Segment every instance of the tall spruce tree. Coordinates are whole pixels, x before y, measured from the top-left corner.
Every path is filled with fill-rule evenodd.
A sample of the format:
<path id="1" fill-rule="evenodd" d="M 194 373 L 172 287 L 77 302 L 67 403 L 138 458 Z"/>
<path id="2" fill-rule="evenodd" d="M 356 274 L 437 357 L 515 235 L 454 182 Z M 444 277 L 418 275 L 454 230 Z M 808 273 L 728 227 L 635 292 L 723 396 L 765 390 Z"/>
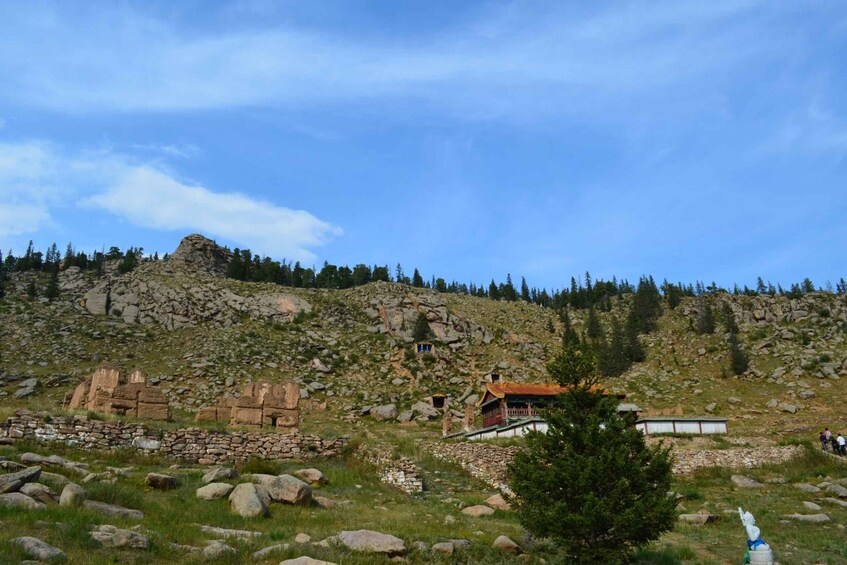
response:
<path id="1" fill-rule="evenodd" d="M 419 270 L 415 267 L 412 279 L 412 286 L 418 288 L 424 288 L 424 282 Z"/>
<path id="2" fill-rule="evenodd" d="M 601 323 L 593 306 L 589 306 L 586 324 L 586 335 L 592 342 L 604 336 L 604 331 Z"/>
<path id="3" fill-rule="evenodd" d="M 740 343 L 737 335 L 734 331 L 730 331 L 728 338 L 728 345 L 730 357 L 730 367 L 734 375 L 742 375 L 749 367 L 749 358 L 747 354 L 743 349 Z"/>
<path id="4" fill-rule="evenodd" d="M 543 414 L 548 426 L 548 433 L 530 432 L 526 437 L 526 443 L 509 466 L 509 479 L 515 510 L 522 525 L 535 536 L 553 540 L 562 551 L 561 562 L 580 564 L 619 564 L 627 562 L 634 549 L 647 544 L 673 528 L 676 519 L 675 500 L 670 496 L 672 459 L 669 448 L 647 446 L 643 434 L 634 427 L 632 417 L 621 417 L 617 412 L 618 399 L 597 389 L 593 363 L 589 352 L 580 345 L 564 346 L 548 367 L 549 376 L 569 389 Z"/>
<path id="5" fill-rule="evenodd" d="M 45 297 L 51 302 L 56 299 L 59 295 L 58 277 L 59 271 L 59 267 L 58 263 L 53 263 L 49 280 L 45 290 Z"/>
<path id="6" fill-rule="evenodd" d="M 426 313 L 420 312 L 417 317 L 413 329 L 413 340 L 416 342 L 422 342 L 427 341 L 431 338 L 433 334 L 427 319 Z"/>
<path id="7" fill-rule="evenodd" d="M 701 335 L 714 333 L 716 326 L 715 324 L 714 313 L 711 305 L 701 294 L 698 298 L 698 315 L 694 327 L 695 331 Z"/>

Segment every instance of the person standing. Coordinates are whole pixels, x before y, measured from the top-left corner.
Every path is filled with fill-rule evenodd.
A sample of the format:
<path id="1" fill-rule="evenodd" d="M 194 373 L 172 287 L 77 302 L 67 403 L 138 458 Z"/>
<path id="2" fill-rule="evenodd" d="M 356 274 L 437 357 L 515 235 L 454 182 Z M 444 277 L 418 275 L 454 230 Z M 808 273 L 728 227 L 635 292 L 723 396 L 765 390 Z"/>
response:
<path id="1" fill-rule="evenodd" d="M 843 456 L 847 455 L 847 441 L 840 432 L 836 439 L 838 445 L 839 453 L 842 457 Z"/>
<path id="2" fill-rule="evenodd" d="M 825 431 L 821 431 L 819 436 L 819 440 L 821 444 L 821 447 L 822 451 L 828 451 L 828 441 L 824 432 Z"/>

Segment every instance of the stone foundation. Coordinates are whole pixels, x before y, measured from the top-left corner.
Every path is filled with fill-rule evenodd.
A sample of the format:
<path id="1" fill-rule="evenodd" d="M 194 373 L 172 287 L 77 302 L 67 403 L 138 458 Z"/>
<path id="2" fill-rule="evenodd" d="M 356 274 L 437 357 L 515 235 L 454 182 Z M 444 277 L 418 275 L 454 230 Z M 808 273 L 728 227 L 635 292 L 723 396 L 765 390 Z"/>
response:
<path id="1" fill-rule="evenodd" d="M 420 493 L 424 490 L 423 480 L 418 467 L 412 460 L 405 457 L 395 458 L 390 452 L 378 447 L 365 448 L 367 447 L 360 446 L 355 455 L 361 460 L 377 467 L 380 481 L 397 488 L 408 494 Z"/>
<path id="2" fill-rule="evenodd" d="M 170 416 L 167 398 L 158 388 L 148 386 L 146 376 L 141 370 L 134 370 L 127 379 L 116 368 L 104 363 L 94 372 L 92 376 L 77 386 L 67 404 L 71 410 L 81 409 L 99 413 L 154 420 L 168 420 Z"/>
<path id="3" fill-rule="evenodd" d="M 91 420 L 83 416 L 53 416 L 20 411 L 0 425 L 0 437 L 33 439 L 41 441 L 55 441 L 86 450 L 134 449 L 142 452 L 160 455 L 188 463 L 213 464 L 246 460 L 252 458 L 278 460 L 336 456 L 349 441 L 348 435 L 331 441 L 316 436 L 298 433 L 284 434 L 276 432 L 244 431 L 217 431 L 200 428 L 191 428 L 172 430 L 158 430 L 142 424 Z"/>

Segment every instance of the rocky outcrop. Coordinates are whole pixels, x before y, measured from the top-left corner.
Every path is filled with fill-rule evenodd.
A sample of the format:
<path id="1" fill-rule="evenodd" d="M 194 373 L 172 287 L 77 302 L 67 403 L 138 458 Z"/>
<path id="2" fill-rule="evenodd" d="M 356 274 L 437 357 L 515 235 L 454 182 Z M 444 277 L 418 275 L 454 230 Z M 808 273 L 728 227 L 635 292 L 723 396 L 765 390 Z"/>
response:
<path id="1" fill-rule="evenodd" d="M 195 273 L 204 273 L 221 277 L 226 276 L 228 266 L 233 257 L 232 252 L 218 245 L 212 240 L 198 234 L 191 234 L 182 239 L 177 249 L 168 259 L 169 266 L 186 270 Z"/>
<path id="2" fill-rule="evenodd" d="M 490 343 L 493 339 L 493 333 L 480 325 L 455 315 L 448 310 L 445 298 L 437 292 L 420 289 L 412 289 L 408 286 L 394 283 L 378 283 L 361 288 L 368 303 L 365 309 L 366 315 L 374 321 L 368 330 L 375 333 L 386 333 L 400 338 L 408 342 L 412 342 L 415 323 L 420 313 L 426 316 L 430 329 L 437 340 L 454 348 L 460 347 L 461 343 L 471 339 L 484 343 Z"/>

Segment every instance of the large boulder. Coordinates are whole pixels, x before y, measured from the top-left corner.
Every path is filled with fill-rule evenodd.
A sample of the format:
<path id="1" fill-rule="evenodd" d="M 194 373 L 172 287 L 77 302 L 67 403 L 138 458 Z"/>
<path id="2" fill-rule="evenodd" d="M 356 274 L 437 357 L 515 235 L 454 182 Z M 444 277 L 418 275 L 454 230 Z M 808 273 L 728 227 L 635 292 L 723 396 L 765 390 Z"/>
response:
<path id="1" fill-rule="evenodd" d="M 508 537 L 504 535 L 499 535 L 495 540 L 492 545 L 492 547 L 501 551 L 505 553 L 520 553 L 520 547 L 512 540 Z"/>
<path id="2" fill-rule="evenodd" d="M 466 508 L 462 510 L 462 514 L 474 517 L 486 516 L 494 513 L 494 509 L 484 505 L 474 505 Z"/>
<path id="3" fill-rule="evenodd" d="M 348 549 L 355 551 L 384 554 L 388 556 L 399 556 L 404 555 L 407 551 L 404 541 L 392 535 L 369 530 L 358 530 L 356 531 L 343 531 L 332 539 Z"/>
<path id="4" fill-rule="evenodd" d="M 196 494 L 197 498 L 208 501 L 215 500 L 229 496 L 235 487 L 232 485 L 225 483 L 211 483 L 197 489 Z"/>
<path id="5" fill-rule="evenodd" d="M 302 556 L 293 559 L 289 559 L 281 561 L 279 565 L 337 565 L 333 562 L 330 562 L 316 559 L 306 556 Z"/>
<path id="6" fill-rule="evenodd" d="M 312 501 L 312 490 L 309 485 L 297 478 L 286 474 L 278 476 L 255 475 L 254 480 L 258 477 L 258 483 L 267 489 L 268 494 L 273 501 L 296 505 L 309 505 Z"/>
<path id="7" fill-rule="evenodd" d="M 182 239 L 177 249 L 168 259 L 168 266 L 181 268 L 194 273 L 203 273 L 221 277 L 226 276 L 227 268 L 232 258 L 232 252 L 218 245 L 213 241 L 199 234 L 191 234 Z"/>
<path id="8" fill-rule="evenodd" d="M 320 470 L 313 468 L 308 468 L 304 469 L 300 469 L 294 472 L 294 475 L 301 480 L 314 486 L 315 486 L 327 483 L 327 480 L 325 476 Z"/>
<path id="9" fill-rule="evenodd" d="M 233 511 L 243 517 L 249 518 L 268 515 L 268 509 L 266 500 L 260 491 L 260 486 L 252 483 L 242 483 L 237 485 L 229 496 L 230 505 Z"/>
<path id="10" fill-rule="evenodd" d="M 0 493 L 5 493 L 17 491 L 25 483 L 38 481 L 41 474 L 41 466 L 32 466 L 16 472 L 0 475 Z"/>
<path id="11" fill-rule="evenodd" d="M 27 483 L 22 486 L 19 492 L 33 499 L 46 505 L 53 504 L 56 502 L 55 497 L 55 493 L 47 486 L 43 484 L 34 482 L 32 483 Z"/>
<path id="12" fill-rule="evenodd" d="M 84 507 L 110 517 L 118 517 L 129 518 L 138 520 L 142 520 L 144 515 L 140 510 L 126 508 L 116 505 L 90 500 L 85 500 L 83 503 Z"/>
<path id="13" fill-rule="evenodd" d="M 69 506 L 73 507 L 82 505 L 86 498 L 86 494 L 83 488 L 74 483 L 70 483 L 65 485 L 61 493 L 59 501 L 60 506 Z"/>
<path id="14" fill-rule="evenodd" d="M 203 483 L 207 484 L 222 481 L 220 480 L 237 479 L 239 476 L 238 472 L 236 469 L 229 467 L 215 467 L 203 475 L 202 480 Z"/>
<path id="15" fill-rule="evenodd" d="M 169 475 L 151 472 L 146 475 L 145 482 L 146 485 L 158 490 L 168 490 L 176 488 L 178 485 L 178 481 L 176 477 Z"/>
<path id="16" fill-rule="evenodd" d="M 111 525 L 101 525 L 95 527 L 90 534 L 91 538 L 100 543 L 103 547 L 112 548 L 120 548 L 147 549 L 150 544 L 148 537 L 140 533 L 133 530 L 120 529 Z"/>
<path id="17" fill-rule="evenodd" d="M 485 504 L 495 509 L 499 510 L 508 511 L 512 509 L 510 505 L 499 493 L 491 496 L 485 500 Z"/>
<path id="18" fill-rule="evenodd" d="M 10 493 L 0 494 L 0 506 L 12 508 L 21 508 L 31 510 L 45 508 L 44 504 L 39 502 L 28 496 L 17 492 L 12 492 Z"/>
<path id="19" fill-rule="evenodd" d="M 377 421 L 391 420 L 397 416 L 397 409 L 395 404 L 388 404 L 386 405 L 372 407 L 370 411 L 370 415 Z"/>
<path id="20" fill-rule="evenodd" d="M 41 561 L 65 561 L 66 557 L 65 553 L 59 549 L 37 538 L 26 536 L 12 539 L 11 543 L 20 547 L 28 556 Z"/>

